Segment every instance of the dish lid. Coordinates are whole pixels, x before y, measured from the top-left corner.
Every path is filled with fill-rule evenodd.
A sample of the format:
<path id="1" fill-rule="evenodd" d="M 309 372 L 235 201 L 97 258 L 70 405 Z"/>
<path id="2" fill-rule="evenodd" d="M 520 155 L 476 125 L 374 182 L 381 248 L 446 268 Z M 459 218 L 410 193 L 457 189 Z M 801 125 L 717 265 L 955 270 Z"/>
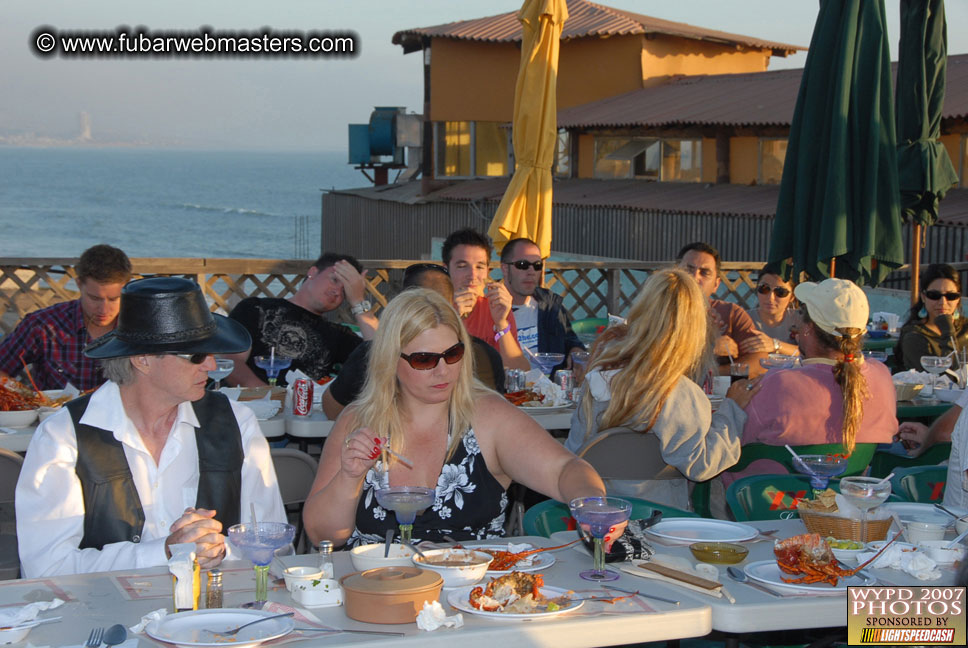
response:
<path id="1" fill-rule="evenodd" d="M 347 575 L 339 581 L 345 590 L 379 595 L 383 594 L 390 595 L 423 591 L 442 586 L 443 580 L 439 574 L 433 571 L 415 567 L 394 566 L 376 568 Z"/>

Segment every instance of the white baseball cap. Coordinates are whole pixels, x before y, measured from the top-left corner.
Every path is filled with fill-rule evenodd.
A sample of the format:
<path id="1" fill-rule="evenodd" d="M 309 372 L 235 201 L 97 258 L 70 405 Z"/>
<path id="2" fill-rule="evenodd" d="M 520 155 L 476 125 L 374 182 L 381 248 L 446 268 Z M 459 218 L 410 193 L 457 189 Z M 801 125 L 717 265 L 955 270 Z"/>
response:
<path id="1" fill-rule="evenodd" d="M 843 335 L 836 329 L 845 328 L 855 328 L 865 332 L 869 316 L 869 304 L 865 293 L 854 283 L 848 280 L 832 278 L 819 283 L 805 282 L 797 285 L 794 291 L 796 297 L 808 307 L 809 318 L 820 328 L 830 334 L 839 337 Z"/>

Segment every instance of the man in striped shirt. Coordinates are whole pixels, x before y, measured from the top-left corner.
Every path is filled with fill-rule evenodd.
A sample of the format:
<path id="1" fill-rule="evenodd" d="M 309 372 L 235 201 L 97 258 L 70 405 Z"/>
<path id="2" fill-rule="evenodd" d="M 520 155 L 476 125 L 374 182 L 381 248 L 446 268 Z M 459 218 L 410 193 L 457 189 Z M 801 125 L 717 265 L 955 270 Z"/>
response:
<path id="1" fill-rule="evenodd" d="M 121 290 L 130 278 L 132 270 L 130 261 L 122 250 L 100 243 L 84 251 L 75 269 L 80 297 L 75 300 L 60 303 L 28 314 L 11 333 L 0 339 L 0 374 L 18 376 L 27 364 L 38 389 L 60 389 L 69 383 L 83 391 L 93 389 L 104 382 L 96 360 L 84 356 L 82 350 L 90 342 L 113 330 L 116 325 L 120 304 Z"/>

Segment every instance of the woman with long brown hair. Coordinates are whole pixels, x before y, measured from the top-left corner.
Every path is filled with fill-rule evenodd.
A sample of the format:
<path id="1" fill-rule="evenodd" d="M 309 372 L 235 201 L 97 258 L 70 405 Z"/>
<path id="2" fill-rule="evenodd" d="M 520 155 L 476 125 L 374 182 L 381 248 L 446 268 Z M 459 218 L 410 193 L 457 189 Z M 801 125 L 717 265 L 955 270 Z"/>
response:
<path id="1" fill-rule="evenodd" d="M 663 461 L 681 472 L 681 478 L 638 481 L 607 480 L 606 485 L 611 493 L 641 497 L 663 504 L 685 509 L 689 507 L 687 479 L 698 481 L 711 478 L 739 460 L 741 425 L 728 428 L 724 411 L 741 409 L 755 392 L 746 380 L 732 386 L 719 411 L 713 413 L 709 398 L 690 376 L 701 375 L 706 353 L 710 348 L 708 333 L 710 329 L 706 301 L 697 283 L 682 270 L 668 269 L 653 272 L 630 308 L 627 327 L 610 327 L 593 346 L 580 404 L 573 419 L 566 447 L 574 452 L 601 430 L 621 426 L 657 436 Z"/>
<path id="2" fill-rule="evenodd" d="M 931 264 L 922 272 L 919 300 L 912 306 L 908 320 L 902 327 L 898 344 L 894 349 L 899 370 L 912 369 L 923 371 L 920 358 L 925 355 L 944 356 L 955 350 L 968 346 L 968 322 L 961 312 L 961 281 L 959 273 L 951 266 L 946 264 Z M 957 358 L 954 364 L 957 368 Z"/>

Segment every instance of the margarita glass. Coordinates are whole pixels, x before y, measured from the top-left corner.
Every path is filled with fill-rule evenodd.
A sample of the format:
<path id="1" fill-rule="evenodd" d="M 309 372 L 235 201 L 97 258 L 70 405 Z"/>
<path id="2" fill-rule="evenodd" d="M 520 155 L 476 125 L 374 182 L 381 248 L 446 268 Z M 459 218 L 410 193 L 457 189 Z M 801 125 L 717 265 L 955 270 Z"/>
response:
<path id="1" fill-rule="evenodd" d="M 263 603 L 267 600 L 267 586 L 269 566 L 277 550 L 290 544 L 295 536 L 295 527 L 289 524 L 273 522 L 241 523 L 231 526 L 228 531 L 228 539 L 236 547 L 253 563 L 256 576 L 256 602 Z"/>
<path id="2" fill-rule="evenodd" d="M 402 543 L 411 543 L 413 523 L 418 515 L 435 502 L 435 489 L 415 486 L 398 486 L 377 490 L 375 494 L 378 504 L 385 509 L 394 511 L 400 530 Z"/>
<path id="3" fill-rule="evenodd" d="M 291 365 L 292 359 L 290 358 L 276 355 L 274 356 L 264 355 L 255 357 L 255 362 L 256 366 L 264 370 L 267 376 L 269 386 L 275 386 L 279 374 L 282 370 L 287 368 Z"/>
<path id="4" fill-rule="evenodd" d="M 924 370 L 933 376 L 930 393 L 926 394 L 927 389 L 922 389 L 922 396 L 934 396 L 934 392 L 936 387 L 937 378 L 952 366 L 952 358 L 950 355 L 946 356 L 938 356 L 927 355 L 919 357 Z"/>
<path id="5" fill-rule="evenodd" d="M 861 522 L 861 540 L 866 542 L 866 522 L 869 515 L 869 510 L 878 506 L 887 500 L 891 493 L 891 485 L 889 480 L 870 477 L 855 476 L 842 478 L 840 482 L 840 492 L 850 503 L 863 511 L 863 516 Z"/>
<path id="6" fill-rule="evenodd" d="M 809 476 L 813 492 L 813 497 L 817 498 L 827 488 L 830 478 L 843 474 L 847 470 L 848 460 L 844 456 L 815 454 L 813 455 L 797 455 L 793 460 L 794 467 L 802 474 Z"/>
<path id="7" fill-rule="evenodd" d="M 221 380 L 231 374 L 234 369 L 234 362 L 232 359 L 224 358 L 216 358 L 215 361 L 216 365 L 216 369 L 208 372 L 208 377 L 214 381 L 213 389 L 217 391 L 220 387 Z"/>
<path id="8" fill-rule="evenodd" d="M 562 353 L 551 353 L 543 352 L 530 354 L 536 369 L 537 367 L 544 375 L 550 375 L 552 369 L 563 361 L 566 356 Z"/>
<path id="9" fill-rule="evenodd" d="M 616 580 L 620 577 L 617 572 L 605 569 L 605 562 L 603 544 L 604 537 L 614 528 L 615 538 L 620 537 L 631 514 L 631 502 L 620 498 L 595 496 L 573 499 L 569 505 L 571 514 L 582 527 L 587 529 L 594 539 L 594 569 L 579 572 L 582 579 L 596 581 L 609 581 Z"/>

